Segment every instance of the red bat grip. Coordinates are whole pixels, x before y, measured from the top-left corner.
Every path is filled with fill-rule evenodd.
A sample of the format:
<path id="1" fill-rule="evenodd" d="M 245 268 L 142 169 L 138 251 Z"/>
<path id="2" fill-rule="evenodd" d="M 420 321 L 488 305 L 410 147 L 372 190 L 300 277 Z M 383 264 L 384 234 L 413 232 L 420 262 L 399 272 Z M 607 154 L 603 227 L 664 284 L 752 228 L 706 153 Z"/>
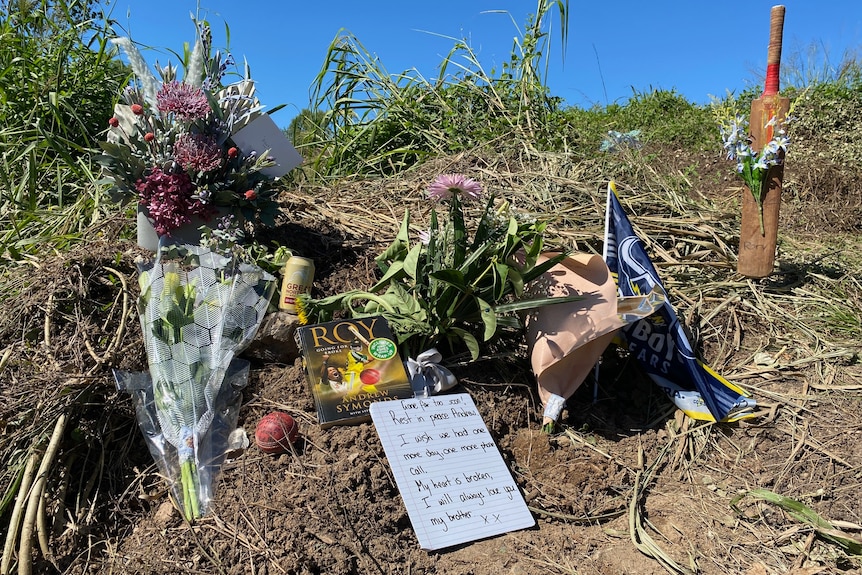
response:
<path id="1" fill-rule="evenodd" d="M 770 35 L 768 49 L 765 85 L 763 95 L 766 96 L 778 94 L 779 88 L 779 73 L 785 12 L 785 6 L 781 5 L 772 6 L 770 17 Z"/>

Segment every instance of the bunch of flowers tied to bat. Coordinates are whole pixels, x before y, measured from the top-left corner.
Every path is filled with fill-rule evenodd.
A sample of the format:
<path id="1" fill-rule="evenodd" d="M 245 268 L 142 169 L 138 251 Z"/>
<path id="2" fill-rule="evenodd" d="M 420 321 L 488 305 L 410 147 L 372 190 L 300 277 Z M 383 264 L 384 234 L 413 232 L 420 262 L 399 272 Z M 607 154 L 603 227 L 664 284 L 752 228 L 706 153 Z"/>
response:
<path id="1" fill-rule="evenodd" d="M 157 67 L 159 79 L 152 73 L 143 57 L 129 38 L 118 38 L 114 40 L 126 53 L 136 80 L 124 90 L 110 120 L 107 141 L 100 143 L 103 153 L 98 159 L 103 168 L 103 181 L 111 184 L 110 193 L 115 201 L 134 199 L 145 209 L 158 235 L 165 235 L 197 218 L 208 220 L 218 212 L 217 207 L 227 207 L 253 222 L 258 216 L 263 224 L 273 225 L 278 209 L 275 179 L 264 174 L 264 170 L 276 164 L 266 153 L 240 149 L 231 142 L 231 134 L 261 114 L 262 106 L 255 96 L 255 87 L 247 68 L 241 81 L 227 85 L 222 82 L 234 62 L 230 55 L 212 51 L 210 29 L 206 23 L 197 22 L 198 35 L 193 49 L 183 55 L 184 76 L 179 80 L 175 66 Z"/>
<path id="2" fill-rule="evenodd" d="M 522 299 L 526 285 L 540 276 L 565 257 L 563 253 L 537 265 L 537 261 L 543 250 L 545 224 L 518 216 L 507 201 L 497 202 L 492 194 L 486 199 L 474 230 L 468 229 L 464 204 L 483 201 L 483 190 L 479 182 L 460 174 L 442 174 L 428 187 L 428 198 L 434 205 L 429 214 L 429 227 L 410 242 L 410 212 L 406 212 L 395 240 L 376 259 L 381 278 L 367 290 L 353 290 L 317 300 L 306 294 L 299 297 L 298 310 L 301 323 L 329 321 L 339 311 L 353 317 L 381 315 L 387 319 L 405 355 L 413 358 L 423 351 L 446 344 L 452 351 L 465 346 L 474 360 L 480 355 L 480 342 L 488 342 L 504 329 L 522 327 L 516 312 L 579 298 L 550 298 Z M 445 215 L 438 214 L 437 206 L 446 206 Z"/>
<path id="3" fill-rule="evenodd" d="M 764 189 L 768 184 L 767 177 L 770 167 L 782 165 L 789 141 L 786 132 L 780 124 L 775 116 L 770 118 L 766 127 L 775 130 L 772 138 L 759 150 L 752 148 L 752 140 L 747 130 L 749 121 L 741 114 L 737 114 L 731 119 L 723 119 L 719 126 L 723 144 L 728 160 L 736 160 L 736 169 L 751 192 L 759 208 L 761 234 L 765 234 L 763 219 L 763 201 Z"/>

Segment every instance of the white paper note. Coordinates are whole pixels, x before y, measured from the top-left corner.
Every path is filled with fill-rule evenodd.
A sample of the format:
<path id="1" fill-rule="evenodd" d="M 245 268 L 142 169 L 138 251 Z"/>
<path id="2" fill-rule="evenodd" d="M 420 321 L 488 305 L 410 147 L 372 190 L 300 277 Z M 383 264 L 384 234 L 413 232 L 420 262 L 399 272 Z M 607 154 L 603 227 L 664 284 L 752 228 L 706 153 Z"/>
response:
<path id="1" fill-rule="evenodd" d="M 433 550 L 533 526 L 535 522 L 495 443 L 468 393 L 372 403 L 370 412 L 421 548 Z"/>
<path id="2" fill-rule="evenodd" d="M 271 177 L 281 177 L 302 163 L 303 158 L 293 146 L 290 141 L 272 119 L 269 115 L 262 114 L 235 133 L 230 137 L 236 145 L 246 156 L 251 150 L 261 155 L 269 149 L 269 155 L 273 157 L 277 165 L 260 171 L 265 175 Z"/>

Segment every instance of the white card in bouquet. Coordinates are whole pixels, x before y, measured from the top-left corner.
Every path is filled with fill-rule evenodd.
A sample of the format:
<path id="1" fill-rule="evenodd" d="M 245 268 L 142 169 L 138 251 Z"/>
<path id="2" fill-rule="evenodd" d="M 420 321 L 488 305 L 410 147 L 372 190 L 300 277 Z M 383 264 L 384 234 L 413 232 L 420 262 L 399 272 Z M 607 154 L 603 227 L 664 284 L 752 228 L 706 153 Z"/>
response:
<path id="1" fill-rule="evenodd" d="M 402 400 L 382 401 L 371 404 L 370 412 L 421 548 L 428 550 L 439 549 L 536 525 L 535 520 L 470 395 L 465 393 Z"/>
<path id="2" fill-rule="evenodd" d="M 236 146 L 245 154 L 254 151 L 261 154 L 269 150 L 269 155 L 273 158 L 277 165 L 260 171 L 265 175 L 271 177 L 281 177 L 302 163 L 303 159 L 286 136 L 269 115 L 262 114 L 235 133 L 231 137 Z"/>

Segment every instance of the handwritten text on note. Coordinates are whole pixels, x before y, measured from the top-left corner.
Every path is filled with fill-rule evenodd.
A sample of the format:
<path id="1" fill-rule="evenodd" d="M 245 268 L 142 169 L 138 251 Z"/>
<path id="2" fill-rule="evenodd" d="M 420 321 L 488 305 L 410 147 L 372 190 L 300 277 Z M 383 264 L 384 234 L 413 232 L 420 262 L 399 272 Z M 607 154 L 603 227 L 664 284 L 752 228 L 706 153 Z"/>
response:
<path id="1" fill-rule="evenodd" d="M 471 397 L 467 393 L 373 403 L 370 408 L 371 416 L 379 435 L 421 547 L 432 550 L 532 526 L 535 522 Z"/>

